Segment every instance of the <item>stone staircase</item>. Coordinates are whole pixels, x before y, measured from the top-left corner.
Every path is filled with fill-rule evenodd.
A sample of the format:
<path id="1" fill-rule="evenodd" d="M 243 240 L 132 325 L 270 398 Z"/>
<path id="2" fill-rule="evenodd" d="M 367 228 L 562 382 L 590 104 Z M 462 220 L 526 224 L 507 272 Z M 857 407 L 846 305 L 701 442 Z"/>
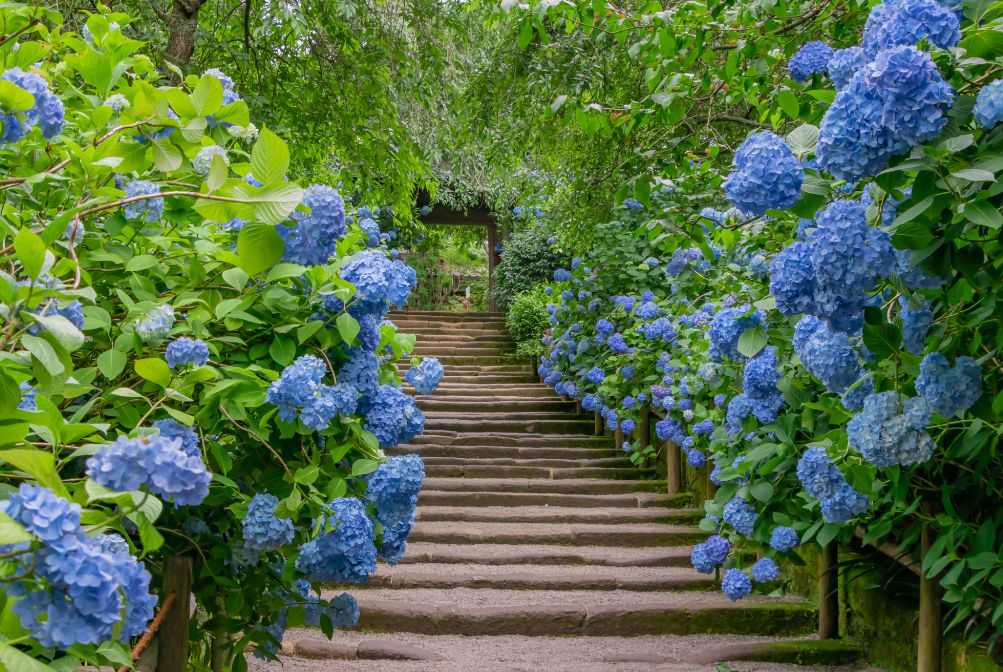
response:
<path id="1" fill-rule="evenodd" d="M 330 643 L 319 632 L 299 629 L 286 632 L 284 670 L 490 671 L 549 670 L 616 672 L 714 670 L 713 661 L 740 658 L 761 661 L 731 664 L 734 670 L 850 670 L 856 653 L 841 645 L 799 656 L 777 654 L 778 646 L 801 650 L 786 641 L 814 630 L 814 606 L 793 598 L 752 597 L 734 604 L 721 594 L 713 578 L 693 571 L 689 563 L 690 545 L 706 536 L 695 526 L 701 515 L 687 496 L 669 496 L 654 473 L 634 467 L 605 437 L 593 437 L 593 421 L 539 382 L 528 362 L 515 360 L 501 313 L 405 312 L 389 316 L 402 331 L 418 334 L 415 354 L 439 357 L 446 372 L 434 396 L 418 398 L 427 419 L 425 432 L 412 444 L 395 447 L 392 454 L 418 453 L 425 460 L 426 478 L 406 556 L 395 568 L 382 565 L 366 586 L 346 588 L 358 598 L 361 614 L 357 629 L 337 632 Z M 251 669 L 265 669 L 270 664 L 252 661 Z M 404 360 L 397 365 L 402 375 L 410 364 Z M 801 667 L 782 663 L 793 659 L 806 663 Z"/>

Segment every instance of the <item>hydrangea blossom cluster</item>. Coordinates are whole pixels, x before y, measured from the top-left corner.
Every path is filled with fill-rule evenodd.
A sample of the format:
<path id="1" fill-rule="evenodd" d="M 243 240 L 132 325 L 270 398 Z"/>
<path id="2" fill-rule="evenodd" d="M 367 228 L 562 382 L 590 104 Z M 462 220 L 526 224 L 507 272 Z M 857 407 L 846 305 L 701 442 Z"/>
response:
<path id="1" fill-rule="evenodd" d="M 953 99 L 951 87 L 946 83 L 929 55 L 911 46 L 898 46 L 880 51 L 872 62 L 863 67 L 837 95 L 822 119 L 816 150 L 816 158 L 820 167 L 839 179 L 854 181 L 876 174 L 887 166 L 889 160 L 913 146 L 936 137 L 947 123 L 945 114 Z"/>
<path id="2" fill-rule="evenodd" d="M 366 405 L 365 416 L 365 429 L 373 433 L 383 447 L 390 447 L 410 441 L 424 429 L 424 415 L 417 406 L 413 397 L 406 394 L 400 389 L 391 385 L 380 385 Z"/>
<path id="3" fill-rule="evenodd" d="M 1003 79 L 998 79 L 983 87 L 978 93 L 973 111 L 977 124 L 987 130 L 994 127 L 1003 120 Z"/>
<path id="4" fill-rule="evenodd" d="M 367 477 L 367 497 L 375 501 L 377 516 L 385 526 L 391 526 L 403 521 L 413 521 L 414 513 L 424 477 L 424 465 L 422 460 L 417 454 L 391 457 L 374 472 Z"/>
<path id="5" fill-rule="evenodd" d="M 826 72 L 828 64 L 834 53 L 833 48 L 823 41 L 810 41 L 801 47 L 788 62 L 788 69 L 793 79 L 798 82 L 802 82 L 810 78 L 812 74 Z"/>
<path id="6" fill-rule="evenodd" d="M 933 320 L 933 313 L 928 302 L 924 300 L 919 306 L 914 309 L 906 297 L 899 297 L 899 316 L 902 324 L 903 344 L 909 352 L 918 355 L 922 354 L 925 349 L 925 343 L 926 337 Z"/>
<path id="7" fill-rule="evenodd" d="M 800 540 L 796 531 L 789 527 L 785 526 L 777 526 L 772 530 L 769 543 L 772 548 L 779 552 L 785 552 L 794 548 L 800 544 Z"/>
<path id="8" fill-rule="evenodd" d="M 793 344 L 803 366 L 824 385 L 828 391 L 842 395 L 859 379 L 863 372 L 858 356 L 847 334 L 831 330 L 822 320 L 810 315 L 805 315 L 799 321 L 795 329 Z M 843 397 L 843 405 L 850 410 L 859 409 L 863 402 L 863 398 L 873 390 L 873 381 L 868 380 L 854 387 L 851 393 Z"/>
<path id="9" fill-rule="evenodd" d="M 118 491 L 126 492 L 136 490 L 144 485 L 152 492 L 183 506 L 198 505 L 208 494 L 211 476 L 201 458 L 184 452 L 181 439 L 157 435 L 133 438 L 119 437 L 115 442 L 101 446 L 87 461 L 87 475 L 100 485 Z"/>
<path id="10" fill-rule="evenodd" d="M 154 344 L 161 342 L 167 337 L 174 323 L 175 317 L 173 308 L 168 304 L 161 304 L 153 309 L 144 317 L 135 323 L 135 332 L 144 342 Z"/>
<path id="11" fill-rule="evenodd" d="M 180 450 L 187 455 L 201 459 L 202 456 L 197 433 L 190 427 L 172 418 L 164 418 L 153 423 L 153 428 L 158 430 L 160 435 L 168 439 L 180 441 Z"/>
<path id="12" fill-rule="evenodd" d="M 209 352 L 207 344 L 203 340 L 186 337 L 181 337 L 169 343 L 166 349 L 165 358 L 170 368 L 190 364 L 197 366 L 203 366 L 208 362 Z"/>
<path id="13" fill-rule="evenodd" d="M 724 563 L 731 549 L 730 543 L 724 538 L 718 535 L 712 535 L 703 542 L 694 546 L 691 552 L 691 563 L 696 571 L 707 574 L 713 573 L 714 568 Z"/>
<path id="14" fill-rule="evenodd" d="M 781 374 L 776 370 L 779 364 L 776 353 L 776 348 L 772 346 L 764 349 L 746 365 L 743 377 L 743 393 L 736 396 L 729 402 L 726 415 L 726 426 L 729 432 L 738 433 L 745 418 L 752 414 L 760 423 L 767 424 L 774 421 L 786 402 L 776 384 Z"/>
<path id="15" fill-rule="evenodd" d="M 898 46 L 913 45 L 925 39 L 934 46 L 945 48 L 956 46 L 961 40 L 960 24 L 958 16 L 944 5 L 936 0 L 886 0 L 871 10 L 864 29 L 861 45 L 865 51 L 873 55 L 882 50 Z"/>
<path id="16" fill-rule="evenodd" d="M 33 580 L 17 580 L 7 584 L 9 595 L 19 598 L 10 607 L 23 626 L 44 647 L 65 649 L 76 644 L 97 644 L 117 638 L 124 641 L 145 631 L 157 601 L 149 592 L 150 574 L 129 552 L 128 547 L 120 537 L 110 535 L 94 538 L 86 535 L 81 525 L 79 506 L 38 485 L 23 484 L 6 499 L 0 502 L 0 510 L 22 525 L 41 542 L 37 548 L 16 558 L 19 568 L 13 575 L 30 575 Z M 27 550 L 26 544 L 16 550 Z"/>
<path id="17" fill-rule="evenodd" d="M 916 391 L 923 399 L 931 412 L 947 417 L 951 417 L 966 411 L 978 400 L 982 393 L 981 367 L 973 358 L 965 356 L 957 357 L 953 369 L 947 360 L 940 352 L 931 352 L 921 361 L 919 374 L 915 383 Z"/>
<path id="18" fill-rule="evenodd" d="M 195 173 L 201 176 L 205 176 L 209 173 L 212 161 L 215 156 L 219 156 L 223 160 L 224 164 L 229 165 L 229 160 L 225 149 L 217 145 L 210 145 L 201 148 L 192 160 L 192 168 Z"/>
<path id="19" fill-rule="evenodd" d="M 738 342 L 742 333 L 748 329 L 764 324 L 766 318 L 762 310 L 754 309 L 748 304 L 721 309 L 717 312 L 710 322 L 707 333 L 710 344 L 709 354 L 719 359 L 726 358 L 735 361 L 744 361 L 745 357 L 738 351 Z"/>
<path id="20" fill-rule="evenodd" d="M 7 143 L 18 142 L 28 134 L 37 123 L 44 138 L 49 139 L 59 134 L 65 122 L 65 111 L 62 101 L 51 92 L 45 79 L 37 74 L 23 71 L 17 66 L 4 72 L 1 78 L 32 94 L 34 101 L 32 107 L 20 114 L 0 111 L 0 122 L 2 126 L 0 142 Z"/>
<path id="21" fill-rule="evenodd" d="M 317 430 L 326 429 L 336 414 L 346 415 L 353 413 L 357 407 L 357 389 L 344 382 L 334 386 L 325 385 L 321 381 L 327 372 L 327 367 L 324 361 L 312 355 L 305 355 L 298 358 L 283 370 L 278 380 L 271 383 L 266 394 L 266 401 L 278 407 L 279 417 L 287 422 L 293 422 L 299 417 L 307 427 Z"/>
<path id="22" fill-rule="evenodd" d="M 741 497 L 735 495 L 725 506 L 723 512 L 723 520 L 730 525 L 740 534 L 744 536 L 751 536 L 758 517 L 757 513 L 752 505 Z"/>
<path id="23" fill-rule="evenodd" d="M 321 265 L 327 263 L 336 250 L 338 240 L 347 233 L 344 202 L 340 194 L 334 188 L 323 185 L 312 185 L 304 191 L 302 202 L 310 211 L 309 213 L 294 212 L 292 224 L 276 227 L 286 245 L 282 260 L 287 262 L 309 265 Z"/>
<path id="24" fill-rule="evenodd" d="M 799 200 L 804 176 L 804 170 L 784 141 L 773 133 L 762 131 L 750 135 L 735 153 L 734 160 L 735 169 L 724 183 L 725 192 L 733 205 L 743 212 L 761 216 L 770 208 L 785 209 L 792 207 Z"/>
<path id="25" fill-rule="evenodd" d="M 739 600 L 751 594 L 752 586 L 750 578 L 743 572 L 736 568 L 728 570 L 722 579 L 722 591 L 730 600 L 735 601 Z"/>
<path id="26" fill-rule="evenodd" d="M 846 522 L 856 515 L 866 511 L 870 504 L 870 498 L 857 492 L 847 483 L 840 470 L 832 464 L 823 447 L 813 446 L 806 451 L 799 460 L 796 471 L 798 478 L 809 495 L 819 500 L 823 517 L 827 522 L 839 524 Z"/>
<path id="27" fill-rule="evenodd" d="M 416 366 L 410 368 L 405 375 L 406 380 L 411 384 L 420 395 L 429 395 L 433 393 L 437 387 L 443 376 L 444 370 L 442 365 L 437 358 L 431 357 L 426 357 Z"/>
<path id="28" fill-rule="evenodd" d="M 827 64 L 828 73 L 836 90 L 843 89 L 857 71 L 869 62 L 870 58 L 863 48 L 856 46 L 835 50 Z"/>
<path id="29" fill-rule="evenodd" d="M 275 514 L 275 509 L 279 502 L 277 497 L 268 493 L 258 493 L 251 500 L 248 506 L 247 512 L 241 523 L 245 548 L 257 551 L 273 551 L 292 541 L 295 533 L 293 525 L 291 520 L 278 518 Z"/>
<path id="30" fill-rule="evenodd" d="M 126 203 L 123 207 L 123 213 L 127 220 L 140 219 L 149 223 L 161 221 L 165 206 L 163 197 L 152 197 Z M 127 199 L 142 196 L 150 196 L 160 192 L 160 187 L 155 183 L 142 180 L 133 180 L 122 186 Z"/>
<path id="31" fill-rule="evenodd" d="M 686 454 L 687 463 L 694 469 L 699 469 L 705 466 L 707 459 L 705 454 L 701 451 L 697 449 L 690 449 Z"/>
<path id="32" fill-rule="evenodd" d="M 678 275 L 692 266 L 696 266 L 698 270 L 705 270 L 709 267 L 709 263 L 704 259 L 702 251 L 697 247 L 676 249 L 665 268 L 665 272 L 667 276 L 672 277 Z"/>
<path id="33" fill-rule="evenodd" d="M 400 260 L 390 260 L 383 252 L 375 250 L 364 250 L 353 255 L 342 267 L 341 277 L 355 286 L 359 301 L 356 305 L 364 312 L 377 313 L 386 311 L 388 306 L 402 308 L 417 283 L 417 276 L 415 270 Z"/>
<path id="34" fill-rule="evenodd" d="M 774 560 L 768 557 L 765 557 L 760 559 L 750 567 L 750 572 L 752 579 L 759 583 L 766 583 L 774 581 L 780 576 L 779 568 Z"/>
<path id="35" fill-rule="evenodd" d="M 889 391 L 870 395 L 865 399 L 862 410 L 851 419 L 847 426 L 849 445 L 860 452 L 864 459 L 878 466 L 907 465 L 927 462 L 932 456 L 935 444 L 926 429 L 930 419 L 930 412 L 925 401 L 917 397 L 901 400 L 897 392 Z"/>
<path id="36" fill-rule="evenodd" d="M 796 241 L 779 253 L 771 264 L 770 290 L 780 311 L 786 315 L 806 313 L 826 320 L 833 329 L 840 331 L 856 331 L 860 327 L 867 292 L 873 289 L 878 279 L 891 273 L 894 261 L 890 239 L 887 233 L 866 223 L 866 209 L 859 201 L 836 200 L 817 215 L 815 229 L 806 241 Z"/>
<path id="37" fill-rule="evenodd" d="M 375 534 L 373 523 L 365 514 L 365 507 L 357 498 L 343 497 L 334 500 L 325 507 L 318 522 L 321 532 L 318 537 L 302 545 L 294 565 L 311 582 L 363 583 L 375 571 L 376 559 Z"/>

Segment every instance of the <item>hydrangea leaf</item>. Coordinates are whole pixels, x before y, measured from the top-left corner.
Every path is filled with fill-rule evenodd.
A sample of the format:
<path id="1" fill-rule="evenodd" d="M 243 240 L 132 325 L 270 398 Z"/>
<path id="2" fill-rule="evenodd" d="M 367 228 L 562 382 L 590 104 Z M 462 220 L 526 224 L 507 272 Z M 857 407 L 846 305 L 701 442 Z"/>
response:
<path id="1" fill-rule="evenodd" d="M 223 89 L 222 84 L 219 79 L 211 75 L 203 75 L 196 86 L 190 97 L 192 105 L 197 115 L 203 117 L 216 114 L 222 108 L 223 98 Z"/>
<path id="2" fill-rule="evenodd" d="M 742 332 L 738 339 L 738 343 L 737 347 L 739 352 L 750 359 L 756 355 L 767 345 L 768 337 L 766 330 L 762 325 L 757 325 Z"/>
<path id="3" fill-rule="evenodd" d="M 360 327 L 358 321 L 346 312 L 339 315 L 336 320 L 336 324 L 338 331 L 342 338 L 347 343 L 351 343 L 359 333 Z"/>
<path id="4" fill-rule="evenodd" d="M 251 174 L 266 187 L 281 183 L 288 169 L 290 160 L 288 147 L 284 141 L 266 127 L 261 129 L 251 153 Z"/>
<path id="5" fill-rule="evenodd" d="M 46 246 L 40 237 L 28 228 L 21 228 L 14 238 L 14 246 L 16 254 L 27 276 L 33 279 L 38 278 L 44 265 L 45 260 Z"/>
<path id="6" fill-rule="evenodd" d="M 11 82 L 4 80 L 0 80 L 0 106 L 5 110 L 15 112 L 28 110 L 34 105 L 35 101 L 32 94 Z"/>
<path id="7" fill-rule="evenodd" d="M 19 523 L 5 513 L 0 512 L 0 544 L 15 544 L 34 541 L 32 535 Z"/>
<path id="8" fill-rule="evenodd" d="M 67 491 L 56 470 L 54 456 L 50 453 L 32 448 L 20 448 L 0 451 L 0 460 L 8 463 L 28 474 L 42 485 L 48 487 L 60 496 L 68 497 Z"/>
<path id="9" fill-rule="evenodd" d="M 16 648 L 5 643 L 0 643 L 0 663 L 9 672 L 56 672 L 54 668 L 44 664 L 39 660 Z"/>
<path id="10" fill-rule="evenodd" d="M 240 267 L 251 276 L 271 268 L 281 259 L 284 251 L 284 243 L 274 226 L 258 222 L 252 222 L 241 229 L 237 242 L 238 260 Z"/>
<path id="11" fill-rule="evenodd" d="M 73 352 L 82 346 L 84 342 L 84 335 L 65 315 L 53 314 L 51 315 L 33 315 L 33 319 L 48 333 L 52 335 L 68 352 Z"/>
<path id="12" fill-rule="evenodd" d="M 145 379 L 165 388 L 169 386 L 171 376 L 169 367 L 163 359 L 157 358 L 146 358 L 135 361 L 134 368 L 136 373 Z"/>

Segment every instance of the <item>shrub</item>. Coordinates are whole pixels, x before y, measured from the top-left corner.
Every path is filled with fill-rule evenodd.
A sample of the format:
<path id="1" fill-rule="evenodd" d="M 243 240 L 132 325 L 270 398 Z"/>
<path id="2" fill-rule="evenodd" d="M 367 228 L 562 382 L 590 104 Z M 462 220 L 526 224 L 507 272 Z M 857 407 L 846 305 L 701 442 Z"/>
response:
<path id="1" fill-rule="evenodd" d="M 539 282 L 549 280 L 553 272 L 562 265 L 563 256 L 556 252 L 547 241 L 551 234 L 544 224 L 538 223 L 525 229 L 518 231 L 506 242 L 501 264 L 495 268 L 495 279 L 493 293 L 500 310 L 508 310 L 517 294 L 530 289 Z"/>
<path id="2" fill-rule="evenodd" d="M 543 354 L 544 348 L 541 339 L 550 327 L 546 307 L 548 300 L 544 285 L 537 285 L 530 290 L 521 292 L 515 296 L 509 308 L 506 318 L 506 327 L 516 340 L 517 346 L 517 353 L 521 355 L 536 355 Z"/>

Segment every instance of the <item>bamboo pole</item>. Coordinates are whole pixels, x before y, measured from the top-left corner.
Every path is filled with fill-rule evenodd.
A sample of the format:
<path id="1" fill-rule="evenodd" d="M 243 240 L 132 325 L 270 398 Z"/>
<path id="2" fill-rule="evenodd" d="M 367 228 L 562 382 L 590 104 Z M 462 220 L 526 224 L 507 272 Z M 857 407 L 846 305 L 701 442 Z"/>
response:
<path id="1" fill-rule="evenodd" d="M 163 595 L 175 594 L 172 608 L 167 612 L 160 629 L 157 664 L 157 672 L 186 672 L 188 662 L 190 605 L 192 577 L 192 559 L 185 556 L 171 556 L 164 562 Z"/>
<path id="2" fill-rule="evenodd" d="M 836 541 L 832 540 L 823 548 L 819 557 L 818 568 L 818 635 L 820 639 L 834 639 L 839 637 L 838 573 L 837 569 L 838 557 L 838 546 Z"/>

